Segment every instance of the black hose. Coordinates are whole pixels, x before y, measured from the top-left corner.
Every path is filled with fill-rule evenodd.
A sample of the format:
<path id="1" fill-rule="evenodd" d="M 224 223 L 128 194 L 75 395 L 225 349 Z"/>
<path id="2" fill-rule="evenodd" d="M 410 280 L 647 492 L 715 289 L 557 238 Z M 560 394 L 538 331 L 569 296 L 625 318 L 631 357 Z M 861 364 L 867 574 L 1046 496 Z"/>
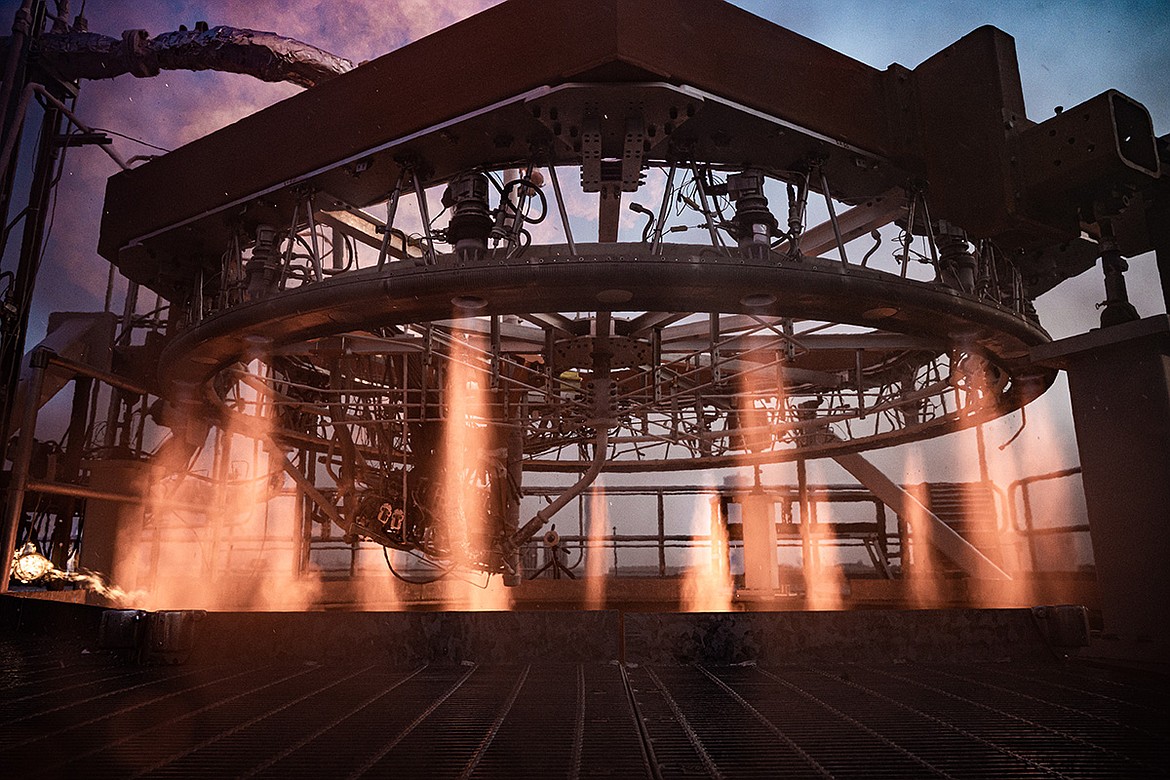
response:
<path id="1" fill-rule="evenodd" d="M 405 583 L 413 585 L 425 585 L 440 581 L 449 575 L 450 571 L 445 570 L 437 576 L 429 579 L 412 579 L 404 576 L 395 569 L 390 559 L 387 547 L 383 546 L 384 557 L 390 572 L 397 579 Z"/>

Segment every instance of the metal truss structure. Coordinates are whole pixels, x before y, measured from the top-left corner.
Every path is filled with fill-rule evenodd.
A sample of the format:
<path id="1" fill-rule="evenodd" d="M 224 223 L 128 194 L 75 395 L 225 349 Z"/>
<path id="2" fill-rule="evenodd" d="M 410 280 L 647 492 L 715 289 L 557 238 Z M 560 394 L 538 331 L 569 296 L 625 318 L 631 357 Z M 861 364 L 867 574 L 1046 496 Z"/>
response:
<path id="1" fill-rule="evenodd" d="M 124 274 L 162 299 L 137 359 L 158 368 L 112 424 L 137 404 L 173 432 L 184 463 L 211 425 L 257 437 L 317 507 L 317 515 L 358 537 L 444 559 L 457 555 L 445 529 L 453 478 L 488 508 L 488 527 L 470 555 L 476 568 L 515 574 L 515 551 L 602 471 L 649 472 L 693 470 L 838 456 L 956 431 L 1019 409 L 1045 391 L 1057 372 L 1031 360 L 1030 349 L 1048 342 L 1031 299 L 1105 257 L 1109 319 L 1127 320 L 1122 257 L 1148 249 L 1148 239 L 1126 221 L 1162 173 L 1149 116 L 1139 103 L 1112 91 L 1038 125 L 1025 118 L 1011 38 L 984 27 L 917 67 L 878 71 L 722 3 L 510 1 L 110 180 L 100 249 Z M 518 514 L 524 472 L 578 472 L 580 481 L 521 526 Z M 597 203 L 597 241 L 573 236 L 571 178 Z M 457 426 L 476 431 L 481 455 L 455 466 L 443 456 L 445 431 Z M 503 57 L 488 42 L 537 25 L 545 44 L 522 58 Z M 628 203 L 641 225 L 621 226 L 623 200 Z M 823 206 L 828 219 L 813 225 L 809 214 Z"/>

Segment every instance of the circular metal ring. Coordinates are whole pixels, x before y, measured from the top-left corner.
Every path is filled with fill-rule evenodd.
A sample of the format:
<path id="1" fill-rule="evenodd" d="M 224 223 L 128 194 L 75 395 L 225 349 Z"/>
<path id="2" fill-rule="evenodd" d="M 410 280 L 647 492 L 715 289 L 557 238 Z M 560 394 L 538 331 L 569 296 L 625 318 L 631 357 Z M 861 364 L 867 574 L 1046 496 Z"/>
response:
<path id="1" fill-rule="evenodd" d="M 704 459 L 703 466 L 740 465 L 851 451 L 928 438 L 1008 413 L 1040 395 L 1054 381 L 1055 371 L 1028 363 L 1029 348 L 1051 340 L 1038 324 L 1006 308 L 935 284 L 901 278 L 884 272 L 813 258 L 797 260 L 754 259 L 706 246 L 666 245 L 655 255 L 644 245 L 578 245 L 576 255 L 559 246 L 535 247 L 517 258 L 491 252 L 476 258 L 441 255 L 433 265 L 390 264 L 381 272 L 363 269 L 219 312 L 178 335 L 161 355 L 159 376 L 165 394 L 190 396 L 192 386 L 204 385 L 222 368 L 255 357 L 256 342 L 274 349 L 332 335 L 469 316 L 460 303 L 473 295 L 478 304 L 473 316 L 593 311 L 719 313 L 792 318 L 849 324 L 918 337 L 938 352 L 976 353 L 992 363 L 1008 377 L 1001 393 L 985 408 L 952 413 L 882 435 L 881 440 L 834 440 L 821 435 L 806 441 L 799 454 L 786 450 Z M 693 463 L 656 461 L 612 462 L 607 470 L 694 469 Z M 525 467 L 572 470 L 573 465 L 530 462 Z"/>

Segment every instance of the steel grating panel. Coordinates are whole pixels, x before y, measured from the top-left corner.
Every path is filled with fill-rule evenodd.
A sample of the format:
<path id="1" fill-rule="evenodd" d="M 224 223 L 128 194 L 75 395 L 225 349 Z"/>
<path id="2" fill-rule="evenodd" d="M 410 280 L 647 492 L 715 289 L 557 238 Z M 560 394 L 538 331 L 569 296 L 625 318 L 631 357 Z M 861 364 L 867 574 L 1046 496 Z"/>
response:
<path id="1" fill-rule="evenodd" d="M 1166 776 L 1170 767 L 1170 741 L 1166 709 L 1122 699 L 1086 696 L 1074 707 L 984 681 L 984 667 L 995 680 L 1015 675 L 1027 682 L 1034 666 L 1019 664 L 953 665 L 887 664 L 840 664 L 811 667 L 664 667 L 636 670 L 636 697 L 665 777 L 685 776 L 754 777 L 769 773 L 811 777 L 1122 778 Z M 1069 694 L 1080 673 L 1066 675 L 1070 683 L 1047 680 Z M 1128 723 L 1116 718 L 1117 704 L 1133 708 Z M 1164 679 L 1152 687 L 1167 693 Z M 1061 678 L 1048 668 L 1046 676 Z"/>
<path id="2" fill-rule="evenodd" d="M 392 671 L 378 664 L 283 661 L 262 665 L 235 664 L 139 667 L 65 643 L 0 639 L 0 769 L 24 777 L 186 777 L 681 778 L 829 777 L 834 778 L 1130 778 L 1167 776 L 1170 765 L 1168 682 L 1158 675 L 1071 663 L 838 663 L 717 666 L 614 664 L 425 665 Z"/>

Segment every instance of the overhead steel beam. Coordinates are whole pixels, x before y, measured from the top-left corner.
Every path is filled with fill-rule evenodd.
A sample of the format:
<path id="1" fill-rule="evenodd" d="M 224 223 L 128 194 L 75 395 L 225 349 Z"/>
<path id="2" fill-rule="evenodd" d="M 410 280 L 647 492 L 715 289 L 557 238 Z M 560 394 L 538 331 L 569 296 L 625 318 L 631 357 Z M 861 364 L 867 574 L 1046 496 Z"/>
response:
<path id="1" fill-rule="evenodd" d="M 110 180 L 101 243 L 101 254 L 115 262 L 119 249 L 136 237 L 181 222 L 279 183 L 360 155 L 384 143 L 537 88 L 574 81 L 666 81 L 691 85 L 881 155 L 889 148 L 884 80 L 881 71 L 724 2 L 681 2 L 677 0 L 509 0 L 383 56 Z M 324 188 L 360 205 L 392 190 L 399 168 L 391 159 L 338 172 Z M 541 30 L 541 43 L 519 58 L 500 56 L 495 43 L 525 30 Z M 457 51 L 477 73 L 434 67 Z M 727 69 L 724 52 L 737 51 L 737 68 Z M 173 198 L 175 182 L 183 182 L 183 198 Z"/>
<path id="2" fill-rule="evenodd" d="M 815 335 L 794 340 L 808 352 L 822 351 L 861 350 L 880 352 L 908 350 L 937 351 L 946 348 L 945 342 L 935 339 L 898 334 L 876 333 L 859 333 L 855 334 Z M 730 336 L 720 341 L 720 349 L 747 350 L 769 347 L 773 349 L 782 347 L 783 339 L 779 334 L 757 334 Z M 710 347 L 710 339 L 694 336 L 686 338 L 664 340 L 663 355 L 687 354 Z"/>
<path id="3" fill-rule="evenodd" d="M 692 315 L 686 312 L 646 312 L 631 320 L 624 326 L 628 336 L 639 337 L 645 335 L 655 328 L 664 328 Z M 619 322 L 619 332 L 623 329 Z"/>
<path id="4" fill-rule="evenodd" d="M 369 228 L 385 228 L 384 223 L 379 224 L 368 219 L 364 219 L 347 210 L 334 211 L 318 210 L 314 212 L 314 219 L 319 223 L 336 230 L 341 234 L 380 251 L 385 238 L 375 232 L 371 232 Z M 389 256 L 399 259 L 422 258 L 422 253 L 417 241 L 412 241 L 396 231 L 392 235 L 386 249 Z"/>
<path id="5" fill-rule="evenodd" d="M 560 331 L 568 335 L 576 335 L 577 329 L 574 320 L 560 314 L 554 313 L 525 313 L 519 315 L 519 318 L 544 328 Z"/>
<path id="6" fill-rule="evenodd" d="M 837 223 L 843 242 L 847 243 L 889 223 L 904 212 L 906 207 L 906 199 L 903 192 L 896 190 L 884 194 L 845 211 L 837 215 Z M 801 235 L 799 246 L 802 253 L 818 257 L 836 247 L 837 240 L 832 221 L 826 221 L 804 231 Z"/>

